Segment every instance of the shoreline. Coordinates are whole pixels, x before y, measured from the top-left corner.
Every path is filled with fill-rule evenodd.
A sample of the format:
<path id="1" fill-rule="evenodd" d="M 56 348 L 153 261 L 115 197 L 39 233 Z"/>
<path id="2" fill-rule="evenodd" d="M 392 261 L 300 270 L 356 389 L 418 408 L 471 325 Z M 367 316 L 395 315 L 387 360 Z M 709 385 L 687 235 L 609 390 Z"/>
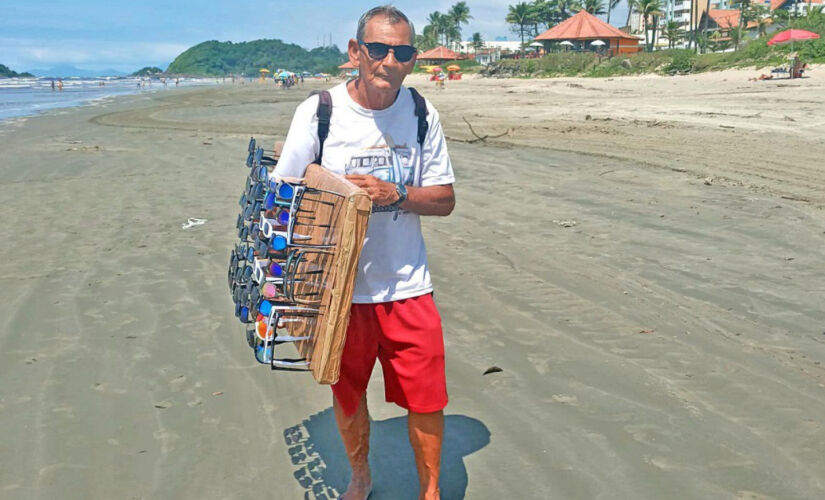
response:
<path id="1" fill-rule="evenodd" d="M 44 97 L 64 97 L 68 101 L 64 104 L 59 101 L 46 101 L 30 104 L 31 108 L 8 116 L 0 116 L 0 127 L 7 120 L 32 117 L 46 114 L 54 110 L 63 110 L 85 106 L 93 106 L 97 103 L 126 96 L 150 94 L 160 92 L 190 88 L 197 88 L 214 85 L 201 82 L 177 87 L 168 87 L 159 83 L 154 89 L 152 86 L 136 89 L 132 87 L 112 87 L 123 80 L 110 80 L 98 78 L 80 78 L 79 82 L 104 81 L 109 82 L 109 87 L 101 87 L 95 86 L 87 87 L 79 92 L 68 83 L 65 91 L 59 91 L 44 89 L 35 89 L 27 87 L 31 93 L 42 93 Z M 22 87 L 2 86 L 0 90 L 0 98 L 3 91 L 17 90 Z M 29 81 L 41 82 L 41 77 L 23 79 Z M 78 95 L 83 92 L 88 92 L 88 96 Z M 9 78 L 5 80 L 19 80 L 19 78 Z"/>

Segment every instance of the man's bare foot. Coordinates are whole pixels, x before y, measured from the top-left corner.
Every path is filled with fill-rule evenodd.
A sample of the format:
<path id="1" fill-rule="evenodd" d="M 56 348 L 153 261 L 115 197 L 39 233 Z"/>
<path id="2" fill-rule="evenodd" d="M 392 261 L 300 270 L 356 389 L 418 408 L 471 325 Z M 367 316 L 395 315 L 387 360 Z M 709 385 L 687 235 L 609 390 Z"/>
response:
<path id="1" fill-rule="evenodd" d="M 419 496 L 420 500 L 440 500 L 440 491 L 437 489 L 434 491 L 421 492 Z"/>
<path id="2" fill-rule="evenodd" d="M 352 478 L 347 490 L 340 498 L 340 500 L 366 500 L 370 495 L 372 488 L 370 469 L 367 467 L 365 470 L 357 472 L 353 471 Z"/>

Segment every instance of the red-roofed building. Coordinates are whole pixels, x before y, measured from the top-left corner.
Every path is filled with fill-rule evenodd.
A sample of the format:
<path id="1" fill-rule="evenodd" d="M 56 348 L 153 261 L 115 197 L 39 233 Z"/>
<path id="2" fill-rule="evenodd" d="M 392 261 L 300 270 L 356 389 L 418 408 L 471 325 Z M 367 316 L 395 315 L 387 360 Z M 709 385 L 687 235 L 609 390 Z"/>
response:
<path id="1" fill-rule="evenodd" d="M 611 55 L 635 53 L 642 50 L 638 37 L 628 34 L 602 21 L 588 12 L 581 10 L 576 14 L 536 37 L 535 40 L 542 42 L 559 42 L 568 41 L 572 43 L 576 43 L 583 48 L 587 46 L 597 48 L 591 43 L 599 39 L 605 43 L 604 47 Z"/>
<path id="2" fill-rule="evenodd" d="M 419 54 L 417 58 L 418 62 L 425 65 L 434 64 L 441 64 L 447 61 L 451 61 L 464 58 L 461 55 L 443 46 L 439 46 Z"/>
<path id="3" fill-rule="evenodd" d="M 354 65 L 348 60 L 342 64 L 338 66 L 341 76 L 349 76 L 357 74 L 358 66 Z"/>
<path id="4" fill-rule="evenodd" d="M 708 31 L 718 31 L 723 35 L 728 35 L 731 29 L 738 27 L 740 23 L 740 10 L 736 9 L 710 9 L 709 16 Z M 758 27 L 757 21 L 749 21 L 745 29 L 752 29 Z M 704 14 L 699 23 L 700 30 L 704 25 Z"/>
<path id="5" fill-rule="evenodd" d="M 710 18 L 718 27 L 719 29 L 724 31 L 729 30 L 738 26 L 740 22 L 740 11 L 737 9 L 728 10 L 716 9 L 711 9 L 709 12 Z"/>

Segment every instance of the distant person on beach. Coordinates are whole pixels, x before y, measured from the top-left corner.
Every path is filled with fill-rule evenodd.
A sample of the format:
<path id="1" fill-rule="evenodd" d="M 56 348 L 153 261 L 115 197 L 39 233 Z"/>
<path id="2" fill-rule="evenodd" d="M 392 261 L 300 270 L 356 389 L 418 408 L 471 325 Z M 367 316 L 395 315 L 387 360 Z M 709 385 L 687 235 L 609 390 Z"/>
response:
<path id="1" fill-rule="evenodd" d="M 55 87 L 56 88 L 54 80 L 52 78 L 51 83 L 51 90 L 54 91 L 55 91 Z"/>
<path id="2" fill-rule="evenodd" d="M 420 483 L 420 499 L 439 499 L 438 485 L 444 426 L 443 409 L 447 403 L 442 322 L 434 302 L 425 245 L 420 226 L 420 216 L 446 216 L 452 212 L 455 202 L 453 187 L 454 175 L 437 111 L 422 98 L 418 104 L 410 89 L 401 85 L 415 67 L 414 28 L 408 17 L 392 5 L 373 8 L 359 18 L 356 37 L 348 42 L 349 61 L 360 69 L 358 77 L 329 89 L 332 105 L 331 124 L 324 148 L 320 146 L 317 115 L 319 96 L 312 96 L 297 107 L 274 176 L 302 177 L 309 163 L 315 162 L 342 175 L 369 193 L 374 205 L 358 267 L 352 306 L 338 382 L 332 386 L 334 415 L 351 467 L 351 480 L 343 500 L 364 500 L 371 493 L 372 481 L 368 460 L 370 425 L 366 390 L 376 359 L 382 363 L 386 400 L 408 410 L 408 436 L 413 449 Z M 420 109 L 421 123 L 415 114 Z M 423 133 L 419 142 L 419 125 Z"/>
<path id="3" fill-rule="evenodd" d="M 58 82 L 58 91 L 62 91 L 63 89 L 63 84 L 62 79 L 59 79 Z"/>

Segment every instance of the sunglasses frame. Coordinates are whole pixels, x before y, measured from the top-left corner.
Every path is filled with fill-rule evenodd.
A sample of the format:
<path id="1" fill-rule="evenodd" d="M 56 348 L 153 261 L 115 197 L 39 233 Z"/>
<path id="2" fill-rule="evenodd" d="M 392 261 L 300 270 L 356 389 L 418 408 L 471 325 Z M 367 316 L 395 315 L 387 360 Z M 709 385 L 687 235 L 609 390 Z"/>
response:
<path id="1" fill-rule="evenodd" d="M 412 45 L 391 45 L 380 42 L 365 42 L 362 40 L 358 40 L 358 44 L 366 47 L 370 59 L 374 61 L 381 61 L 385 59 L 389 53 L 390 49 L 392 49 L 394 57 L 399 63 L 409 63 L 417 52 L 417 48 Z M 373 50 L 384 50 L 383 56 L 379 57 L 373 55 Z M 409 57 L 404 58 L 398 56 L 401 55 L 406 54 L 406 50 L 409 50 Z M 399 49 L 403 51 L 399 54 Z"/>

